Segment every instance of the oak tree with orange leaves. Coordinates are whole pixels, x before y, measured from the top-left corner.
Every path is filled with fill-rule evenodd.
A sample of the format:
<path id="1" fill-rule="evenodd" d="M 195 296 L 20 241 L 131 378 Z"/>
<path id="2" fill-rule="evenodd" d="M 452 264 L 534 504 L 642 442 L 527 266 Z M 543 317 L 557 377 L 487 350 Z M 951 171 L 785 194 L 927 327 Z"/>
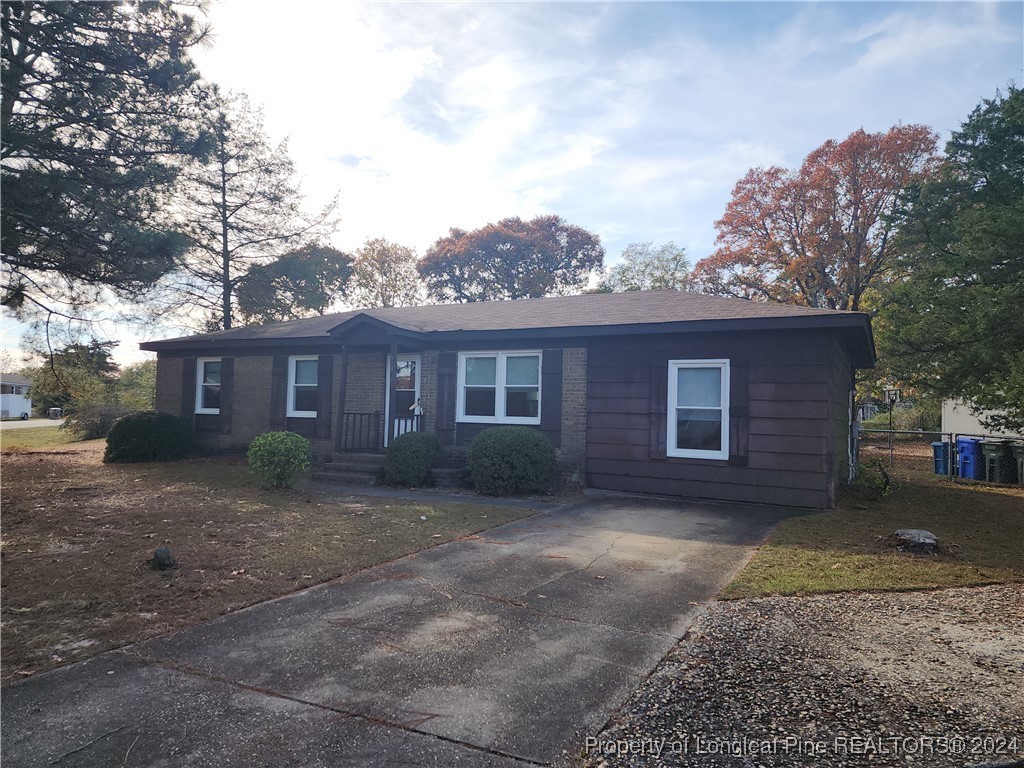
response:
<path id="1" fill-rule="evenodd" d="M 507 218 L 472 231 L 453 228 L 448 235 L 437 240 L 418 263 L 417 268 L 431 298 L 443 302 L 464 302 L 527 298 L 580 293 L 587 285 L 590 274 L 602 267 L 604 254 L 599 237 L 580 227 L 569 224 L 556 215 L 542 215 L 526 222 L 518 217 Z"/>
<path id="2" fill-rule="evenodd" d="M 938 137 L 928 126 L 898 125 L 883 133 L 856 131 L 842 141 L 829 140 L 808 155 L 798 170 L 775 167 L 751 169 L 736 185 L 724 216 L 716 222 L 718 250 L 697 264 L 693 274 L 695 288 L 707 293 L 833 309 L 860 310 L 865 292 L 894 269 L 893 214 L 905 190 L 934 175 Z"/>

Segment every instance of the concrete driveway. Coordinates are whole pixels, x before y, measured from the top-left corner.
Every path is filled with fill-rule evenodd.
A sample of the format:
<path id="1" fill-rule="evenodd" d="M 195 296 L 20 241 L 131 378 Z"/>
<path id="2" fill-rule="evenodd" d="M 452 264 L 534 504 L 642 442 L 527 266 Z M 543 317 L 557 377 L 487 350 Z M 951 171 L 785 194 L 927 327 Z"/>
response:
<path id="1" fill-rule="evenodd" d="M 586 736 L 595 735 L 615 708 L 686 631 L 701 605 L 725 585 L 784 512 L 780 510 L 608 498 L 540 514 L 166 636 L 29 679 L 3 691 L 2 757 L 5 766 L 322 766 L 357 765 L 517 766 L 555 764 L 578 752 Z"/>

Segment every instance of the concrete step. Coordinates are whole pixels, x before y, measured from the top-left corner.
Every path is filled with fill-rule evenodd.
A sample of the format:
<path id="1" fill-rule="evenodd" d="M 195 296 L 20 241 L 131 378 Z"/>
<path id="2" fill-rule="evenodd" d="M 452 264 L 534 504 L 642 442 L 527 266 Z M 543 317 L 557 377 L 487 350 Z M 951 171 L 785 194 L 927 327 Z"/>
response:
<path id="1" fill-rule="evenodd" d="M 348 472 L 340 470 L 325 471 L 323 470 L 315 470 L 312 474 L 313 481 L 358 485 L 375 485 L 377 480 L 376 473 L 354 472 Z"/>
<path id="2" fill-rule="evenodd" d="M 326 463 L 317 468 L 320 471 L 331 473 L 358 474 L 364 474 L 374 476 L 378 474 L 380 467 L 366 465 L 342 463 L 343 462 L 334 462 L 332 463 Z"/>
<path id="3" fill-rule="evenodd" d="M 378 468 L 384 464 L 384 455 L 375 453 L 342 453 L 340 454 L 335 454 L 331 463 L 343 465 L 356 466 L 365 466 Z"/>
<path id="4" fill-rule="evenodd" d="M 468 470 L 461 468 L 435 468 L 432 473 L 436 487 L 456 488 L 465 486 L 468 479 Z"/>

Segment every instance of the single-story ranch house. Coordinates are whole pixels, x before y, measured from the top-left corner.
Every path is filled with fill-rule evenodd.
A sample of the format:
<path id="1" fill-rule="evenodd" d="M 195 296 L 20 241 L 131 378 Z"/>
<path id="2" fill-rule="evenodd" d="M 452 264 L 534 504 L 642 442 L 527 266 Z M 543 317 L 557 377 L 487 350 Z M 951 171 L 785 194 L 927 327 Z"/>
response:
<path id="1" fill-rule="evenodd" d="M 309 437 L 321 462 L 346 452 L 380 452 L 394 436 L 414 429 L 435 433 L 448 454 L 464 453 L 477 433 L 496 425 L 529 425 L 551 438 L 563 469 L 576 472 L 589 488 L 829 509 L 850 472 L 854 369 L 872 367 L 875 357 L 869 317 L 864 314 L 748 301 L 670 291 L 649 291 L 357 311 L 146 343 L 141 348 L 158 352 L 157 409 L 190 419 L 206 446 L 219 449 L 244 448 L 253 437 L 270 430 L 291 430 Z"/>

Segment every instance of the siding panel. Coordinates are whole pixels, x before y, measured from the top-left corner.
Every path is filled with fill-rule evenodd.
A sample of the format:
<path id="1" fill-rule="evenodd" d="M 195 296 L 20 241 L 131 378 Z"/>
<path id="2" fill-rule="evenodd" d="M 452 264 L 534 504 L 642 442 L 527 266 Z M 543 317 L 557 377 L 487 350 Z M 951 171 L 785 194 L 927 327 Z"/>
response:
<path id="1" fill-rule="evenodd" d="M 781 332 L 737 335 L 721 333 L 652 340 L 640 338 L 593 341 L 589 350 L 588 387 L 587 481 L 594 488 L 825 508 L 831 503 L 835 403 L 836 347 L 828 333 Z M 730 456 L 728 462 L 663 457 L 667 415 L 661 401 L 668 384 L 668 359 L 729 358 L 731 374 L 730 423 Z"/>

